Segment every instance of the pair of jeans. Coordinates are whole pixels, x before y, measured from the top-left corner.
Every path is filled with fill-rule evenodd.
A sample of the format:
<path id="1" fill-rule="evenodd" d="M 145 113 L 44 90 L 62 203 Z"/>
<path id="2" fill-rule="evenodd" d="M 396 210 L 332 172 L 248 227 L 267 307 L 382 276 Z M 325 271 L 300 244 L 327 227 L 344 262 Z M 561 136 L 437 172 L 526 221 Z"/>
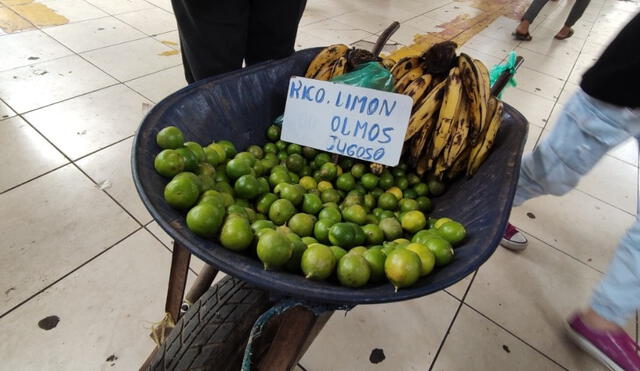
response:
<path id="1" fill-rule="evenodd" d="M 581 177 L 594 167 L 597 161 L 611 149 L 631 137 L 638 137 L 640 133 L 640 109 L 632 109 L 611 105 L 591 97 L 579 89 L 566 105 L 551 133 L 538 145 L 534 151 L 523 158 L 514 205 L 518 206 L 527 200 L 542 195 L 563 195 L 575 187 Z M 605 275 L 593 293 L 590 305 L 595 312 L 604 318 L 623 326 L 640 306 L 640 220 L 636 219 L 634 225 L 629 228 L 619 241 L 614 257 Z"/>

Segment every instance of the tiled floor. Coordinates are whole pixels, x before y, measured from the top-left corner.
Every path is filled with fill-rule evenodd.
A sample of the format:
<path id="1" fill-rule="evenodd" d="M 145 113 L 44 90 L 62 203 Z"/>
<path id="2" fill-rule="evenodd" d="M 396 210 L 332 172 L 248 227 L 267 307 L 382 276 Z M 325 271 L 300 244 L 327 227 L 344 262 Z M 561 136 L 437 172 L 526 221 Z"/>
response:
<path id="1" fill-rule="evenodd" d="M 0 222 L 0 321 L 2 370 L 52 370 L 137 369 L 153 346 L 148 336 L 150 325 L 161 317 L 170 261 L 171 239 L 154 223 L 133 189 L 128 160 L 134 131 L 149 106 L 185 85 L 175 23 L 168 0 L 0 0 L 0 155 L 3 165 L 0 180 L 0 207 L 4 216 Z M 530 237 L 531 247 L 518 255 L 501 249 L 477 272 L 447 290 L 410 302 L 357 307 L 345 316 L 337 312 L 300 362 L 301 370 L 599 370 L 604 369 L 569 343 L 562 332 L 562 320 L 572 311 L 584 305 L 592 289 L 607 268 L 618 238 L 636 217 L 638 197 L 638 144 L 632 139 L 611 152 L 566 197 L 541 197 L 513 210 L 512 219 Z M 550 1 L 532 27 L 533 42 L 514 42 L 509 35 L 518 22 L 502 7 L 485 29 L 480 28 L 460 49 L 490 64 L 498 63 L 512 49 L 527 59 L 517 76 L 518 86 L 505 91 L 504 100 L 519 109 L 531 123 L 525 151 L 531 151 L 541 137 L 547 134 L 580 81 L 580 77 L 629 17 L 640 9 L 639 1 L 593 0 L 576 27 L 576 35 L 565 42 L 551 39 L 570 9 L 571 0 Z M 296 43 L 297 49 L 339 42 L 373 41 L 392 20 L 402 21 L 401 30 L 391 38 L 396 47 L 411 44 L 418 33 L 453 31 L 451 20 L 485 16 L 491 0 L 308 0 Z M 37 323 L 47 316 L 58 316 L 59 322 L 54 329 L 42 330 Z M 384 352 L 385 360 L 373 364 L 369 357 L 374 348 Z M 626 328 L 636 338 L 637 324 L 633 320 Z M 33 5 L 46 7 L 44 13 L 27 12 Z M 203 264 L 195 259 L 192 265 L 195 273 Z M 527 2 L 512 0 L 520 9 Z"/>

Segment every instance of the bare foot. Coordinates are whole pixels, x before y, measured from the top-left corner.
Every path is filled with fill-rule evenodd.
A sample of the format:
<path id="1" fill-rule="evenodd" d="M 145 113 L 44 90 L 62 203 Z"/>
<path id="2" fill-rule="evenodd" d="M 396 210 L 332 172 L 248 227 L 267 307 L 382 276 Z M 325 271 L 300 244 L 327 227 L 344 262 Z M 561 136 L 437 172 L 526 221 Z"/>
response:
<path id="1" fill-rule="evenodd" d="M 563 26 L 561 30 L 555 35 L 555 38 L 560 40 L 568 38 L 572 36 L 574 32 L 572 28 L 568 26 Z"/>
<path id="2" fill-rule="evenodd" d="M 622 331 L 621 327 L 614 323 L 607 320 L 603 318 L 597 314 L 590 308 L 581 314 L 581 317 L 584 323 L 590 328 L 595 330 L 604 331 Z"/>
<path id="3" fill-rule="evenodd" d="M 525 20 L 522 20 L 516 29 L 516 33 L 521 34 L 528 34 L 529 32 L 529 25 L 530 25 L 529 21 Z"/>

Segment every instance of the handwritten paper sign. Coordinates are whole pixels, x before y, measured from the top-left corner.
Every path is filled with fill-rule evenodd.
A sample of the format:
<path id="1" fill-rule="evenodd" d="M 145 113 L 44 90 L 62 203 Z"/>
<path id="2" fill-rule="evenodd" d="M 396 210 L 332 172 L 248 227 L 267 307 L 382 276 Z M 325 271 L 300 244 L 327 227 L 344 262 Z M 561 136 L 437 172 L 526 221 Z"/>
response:
<path id="1" fill-rule="evenodd" d="M 325 151 L 391 166 L 398 165 L 412 107 L 412 99 L 405 95 L 298 77 L 292 77 L 289 86 L 281 135 L 282 140 L 319 149 Z"/>

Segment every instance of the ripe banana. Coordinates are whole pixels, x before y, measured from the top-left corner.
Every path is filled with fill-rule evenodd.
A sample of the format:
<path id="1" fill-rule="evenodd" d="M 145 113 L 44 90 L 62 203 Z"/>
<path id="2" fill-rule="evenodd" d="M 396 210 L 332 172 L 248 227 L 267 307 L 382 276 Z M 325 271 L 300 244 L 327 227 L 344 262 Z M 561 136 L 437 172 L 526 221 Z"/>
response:
<path id="1" fill-rule="evenodd" d="M 346 72 L 347 66 L 347 58 L 343 56 L 338 59 L 335 64 L 332 70 L 331 75 L 329 80 L 334 78 L 334 77 L 342 75 Z"/>
<path id="2" fill-rule="evenodd" d="M 390 71 L 392 75 L 395 82 L 398 82 L 403 76 L 416 67 L 420 66 L 421 62 L 421 58 L 413 56 L 415 57 L 407 57 L 403 58 L 396 63 Z"/>
<path id="3" fill-rule="evenodd" d="M 427 93 L 432 80 L 432 75 L 428 74 L 424 74 L 416 79 L 407 86 L 401 93 L 410 96 L 413 100 L 413 106 L 416 107 L 418 102 L 422 101 L 421 100 Z"/>
<path id="4" fill-rule="evenodd" d="M 470 103 L 467 98 L 463 95 L 457 115 L 452 127 L 449 142 L 446 148 L 444 149 L 442 157 L 447 168 L 452 167 L 455 161 L 468 146 L 469 142 L 468 137 L 471 128 L 470 122 L 471 116 L 469 111 L 471 108 Z"/>
<path id="5" fill-rule="evenodd" d="M 405 137 L 405 142 L 419 131 L 421 130 L 431 117 L 435 116 L 437 117 L 443 100 L 446 80 L 433 88 L 429 93 L 422 101 L 417 109 L 412 113 Z"/>
<path id="6" fill-rule="evenodd" d="M 444 148 L 447 144 L 451 134 L 452 125 L 459 108 L 462 95 L 462 85 L 458 67 L 454 67 L 450 71 L 447 81 L 443 101 L 439 113 L 438 120 L 433 137 L 433 145 L 431 153 L 429 155 L 429 167 L 433 166 Z"/>
<path id="7" fill-rule="evenodd" d="M 434 115 L 428 120 L 422 128 L 420 132 L 412 139 L 410 151 L 410 157 L 413 163 L 417 163 L 421 156 L 425 156 L 424 150 L 428 140 L 429 139 L 437 121 L 437 116 Z"/>
<path id="8" fill-rule="evenodd" d="M 435 168 L 433 173 L 436 178 L 440 181 L 441 181 L 443 177 L 446 170 L 448 169 L 445 163 L 444 156 L 442 155 L 441 154 L 435 162 Z"/>
<path id="9" fill-rule="evenodd" d="M 409 85 L 416 79 L 423 75 L 424 71 L 422 67 L 418 66 L 413 69 L 407 73 L 399 80 L 395 82 L 394 89 L 395 92 L 402 93 L 407 87 Z"/>
<path id="10" fill-rule="evenodd" d="M 305 77 L 313 78 L 320 72 L 322 68 L 340 58 L 344 56 L 348 52 L 349 48 L 347 45 L 341 44 L 336 44 L 328 47 L 319 52 L 317 56 L 312 60 L 305 74 Z"/>
<path id="11" fill-rule="evenodd" d="M 389 70 L 390 70 L 394 67 L 396 63 L 395 60 L 388 58 L 384 58 L 381 62 L 384 67 Z"/>
<path id="12" fill-rule="evenodd" d="M 482 80 L 480 81 L 481 83 L 480 90 L 484 98 L 488 101 L 491 95 L 491 91 L 489 71 L 484 63 L 478 59 L 474 59 L 473 61 L 479 73 Z"/>
<path id="13" fill-rule="evenodd" d="M 327 81 L 332 77 L 332 75 L 334 68 L 338 62 L 340 60 L 336 60 L 324 65 L 312 79 Z"/>
<path id="14" fill-rule="evenodd" d="M 471 147 L 467 146 L 465 149 L 455 161 L 452 166 L 447 173 L 447 179 L 451 180 L 454 179 L 460 175 L 463 174 L 466 169 L 468 163 L 468 159 L 471 151 Z"/>
<path id="15" fill-rule="evenodd" d="M 469 136 L 472 145 L 477 144 L 484 123 L 486 119 L 487 100 L 481 93 L 482 78 L 472 58 L 465 53 L 461 53 L 458 59 L 458 65 L 462 82 L 469 104 L 469 118 L 471 131 Z"/>
<path id="16" fill-rule="evenodd" d="M 480 166 L 488 155 L 490 150 L 494 143 L 495 138 L 498 132 L 501 122 L 503 110 L 503 103 L 494 98 L 491 98 L 496 100 L 495 108 L 489 121 L 487 129 L 481 142 L 472 147 L 467 168 L 467 175 L 471 176 L 475 174 Z"/>

